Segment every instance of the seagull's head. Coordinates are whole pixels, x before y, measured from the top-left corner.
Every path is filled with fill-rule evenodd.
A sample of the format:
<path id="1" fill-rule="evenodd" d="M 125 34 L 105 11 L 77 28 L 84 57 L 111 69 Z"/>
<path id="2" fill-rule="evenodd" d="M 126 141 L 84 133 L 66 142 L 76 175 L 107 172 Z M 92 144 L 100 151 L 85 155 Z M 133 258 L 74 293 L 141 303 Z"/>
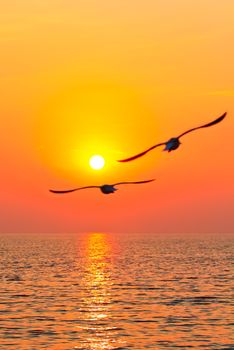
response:
<path id="1" fill-rule="evenodd" d="M 165 145 L 164 151 L 172 152 L 170 151 L 175 150 L 180 146 L 181 143 L 178 138 L 173 138 L 169 139 L 166 143 L 166 147 Z"/>
<path id="2" fill-rule="evenodd" d="M 102 193 L 107 194 L 113 193 L 118 190 L 112 185 L 104 185 L 100 187 Z"/>

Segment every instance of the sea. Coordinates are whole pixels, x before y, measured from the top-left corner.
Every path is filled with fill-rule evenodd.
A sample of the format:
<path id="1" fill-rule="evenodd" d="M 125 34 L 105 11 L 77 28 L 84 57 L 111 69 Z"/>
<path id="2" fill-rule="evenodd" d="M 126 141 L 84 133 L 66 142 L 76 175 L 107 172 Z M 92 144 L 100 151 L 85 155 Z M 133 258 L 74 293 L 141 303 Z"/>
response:
<path id="1" fill-rule="evenodd" d="M 233 269 L 234 235 L 220 234 L 192 234 L 134 234 L 93 232 L 77 234 L 0 234 L 0 349 L 19 350 L 39 350 L 43 349 L 58 350 L 70 349 L 91 350 L 196 349 L 234 350 L 234 300 Z"/>

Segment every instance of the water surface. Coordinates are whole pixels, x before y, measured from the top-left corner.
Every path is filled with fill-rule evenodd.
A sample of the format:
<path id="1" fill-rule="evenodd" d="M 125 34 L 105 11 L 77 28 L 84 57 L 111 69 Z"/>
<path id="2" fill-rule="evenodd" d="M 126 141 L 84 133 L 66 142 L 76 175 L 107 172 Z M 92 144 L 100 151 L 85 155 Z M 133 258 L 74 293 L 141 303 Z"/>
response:
<path id="1" fill-rule="evenodd" d="M 59 350 L 70 349 L 89 350 L 198 349 L 234 350 L 232 334 L 234 322 L 233 315 L 233 276 L 231 268 L 234 240 L 230 235 L 208 236 L 186 236 L 142 234 L 137 235 L 89 233 L 74 235 L 42 235 L 36 236 L 0 235 L 0 277 L 1 281 L 0 304 L 0 349 L 37 350 L 42 349 Z"/>

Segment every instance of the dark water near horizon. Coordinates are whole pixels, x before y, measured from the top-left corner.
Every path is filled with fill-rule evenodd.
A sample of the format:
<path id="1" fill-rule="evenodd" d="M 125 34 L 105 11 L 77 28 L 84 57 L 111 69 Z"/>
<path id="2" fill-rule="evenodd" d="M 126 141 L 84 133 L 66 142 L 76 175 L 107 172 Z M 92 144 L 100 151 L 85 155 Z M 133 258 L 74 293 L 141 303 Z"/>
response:
<path id="1" fill-rule="evenodd" d="M 232 264 L 233 260 L 234 237 L 230 235 L 189 236 L 139 234 L 135 235 L 91 233 L 72 235 L 4 235 L 0 236 L 0 277 L 1 281 L 0 304 L 0 349 L 29 350 L 51 349 L 56 350 L 69 349 L 90 350 L 197 349 L 229 350 L 234 349 L 233 329 L 234 324 L 233 311 L 233 275 Z"/>

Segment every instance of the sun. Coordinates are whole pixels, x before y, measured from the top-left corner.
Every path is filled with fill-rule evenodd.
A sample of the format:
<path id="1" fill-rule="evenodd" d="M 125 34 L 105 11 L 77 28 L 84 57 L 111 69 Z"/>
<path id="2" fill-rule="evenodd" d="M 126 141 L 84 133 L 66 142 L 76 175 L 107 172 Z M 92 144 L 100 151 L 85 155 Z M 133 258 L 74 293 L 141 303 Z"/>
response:
<path id="1" fill-rule="evenodd" d="M 105 161 L 103 157 L 99 155 L 95 155 L 90 158 L 89 163 L 91 167 L 92 168 L 96 170 L 102 169 L 104 167 L 105 163 Z"/>

